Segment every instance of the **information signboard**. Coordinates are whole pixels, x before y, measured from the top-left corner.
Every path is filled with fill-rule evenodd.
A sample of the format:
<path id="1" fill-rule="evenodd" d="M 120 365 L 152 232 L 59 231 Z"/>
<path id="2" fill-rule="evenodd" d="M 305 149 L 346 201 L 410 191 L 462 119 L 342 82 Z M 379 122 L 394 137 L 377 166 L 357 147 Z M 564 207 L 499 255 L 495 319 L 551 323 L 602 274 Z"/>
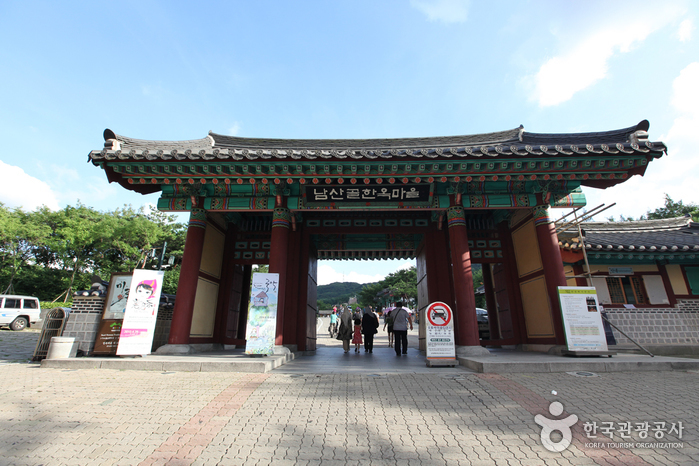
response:
<path id="1" fill-rule="evenodd" d="M 257 355 L 272 355 L 274 351 L 274 346 L 276 334 L 276 327 L 279 281 L 279 273 L 254 273 L 252 277 L 252 283 L 246 331 L 246 354 Z"/>
<path id="2" fill-rule="evenodd" d="M 129 293 L 132 277 L 132 273 L 114 273 L 111 277 L 109 286 L 107 292 L 102 319 L 98 328 L 93 354 L 98 355 L 115 355 L 117 350 L 122 325 Z"/>
<path id="3" fill-rule="evenodd" d="M 558 291 L 568 351 L 608 352 L 608 348 L 595 287 L 558 287 Z"/>
<path id="4" fill-rule="evenodd" d="M 448 305 L 442 302 L 434 302 L 427 307 L 425 311 L 426 337 L 426 357 L 428 361 L 433 360 L 455 360 L 455 343 L 454 334 L 453 315 L 452 311 Z"/>
<path id="5" fill-rule="evenodd" d="M 126 306 L 116 354 L 121 355 L 143 355 L 151 353 L 153 339 L 162 287 L 164 272 L 160 271 L 137 269 L 133 273 Z"/>
<path id="6" fill-rule="evenodd" d="M 94 355 L 115 355 L 117 350 L 123 319 L 104 319 L 100 322 L 93 352 Z"/>
<path id="7" fill-rule="evenodd" d="M 132 278 L 132 273 L 117 273 L 112 275 L 109 286 L 107 296 L 104 307 L 103 319 L 114 320 L 123 320 Z"/>

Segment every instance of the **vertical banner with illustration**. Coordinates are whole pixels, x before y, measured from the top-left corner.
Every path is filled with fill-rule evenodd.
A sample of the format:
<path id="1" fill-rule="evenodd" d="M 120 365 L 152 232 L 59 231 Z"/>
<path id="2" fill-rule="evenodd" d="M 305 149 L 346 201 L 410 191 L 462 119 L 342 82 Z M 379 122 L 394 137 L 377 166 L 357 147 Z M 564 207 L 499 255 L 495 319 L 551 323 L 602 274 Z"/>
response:
<path id="1" fill-rule="evenodd" d="M 279 280 L 279 273 L 253 273 L 246 333 L 246 354 L 270 355 L 274 354 L 274 346 L 276 334 L 276 326 Z"/>
<path id="2" fill-rule="evenodd" d="M 137 269 L 133 273 L 116 355 L 143 355 L 151 353 L 153 339 L 164 275 L 164 271 L 157 271 Z"/>
<path id="3" fill-rule="evenodd" d="M 568 351 L 608 352 L 608 348 L 595 287 L 558 287 L 558 291 Z"/>

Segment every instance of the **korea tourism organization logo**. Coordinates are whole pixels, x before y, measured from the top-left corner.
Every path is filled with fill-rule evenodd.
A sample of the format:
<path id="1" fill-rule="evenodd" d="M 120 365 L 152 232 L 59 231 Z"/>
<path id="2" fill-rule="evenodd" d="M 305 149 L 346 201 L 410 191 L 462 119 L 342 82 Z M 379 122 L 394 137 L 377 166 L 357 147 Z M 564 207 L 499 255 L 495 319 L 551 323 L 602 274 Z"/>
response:
<path id="1" fill-rule="evenodd" d="M 684 429 L 683 422 L 651 421 L 626 421 L 622 422 L 602 421 L 587 421 L 582 424 L 585 437 L 583 448 L 602 449 L 608 448 L 613 449 L 672 449 L 685 447 L 683 442 L 671 441 L 666 436 L 672 437 L 677 440 L 682 440 Z M 541 414 L 535 415 L 534 420 L 541 428 L 541 445 L 551 452 L 562 452 L 570 446 L 573 439 L 572 428 L 579 420 L 578 415 L 572 414 L 556 420 L 564 411 L 562 403 L 555 401 L 549 405 L 548 411 L 554 418 L 549 418 Z"/>
<path id="2" fill-rule="evenodd" d="M 578 422 L 578 416 L 573 414 L 561 419 L 550 419 L 540 414 L 535 416 L 534 421 L 542 427 L 541 436 L 542 445 L 548 450 L 552 452 L 560 452 L 568 448 L 572 440 L 572 434 L 571 427 Z M 549 407 L 550 414 L 557 418 L 563 413 L 564 409 L 561 403 L 556 401 L 551 403 Z M 552 440 L 552 434 L 556 431 L 560 432 L 561 438 L 557 441 Z"/>

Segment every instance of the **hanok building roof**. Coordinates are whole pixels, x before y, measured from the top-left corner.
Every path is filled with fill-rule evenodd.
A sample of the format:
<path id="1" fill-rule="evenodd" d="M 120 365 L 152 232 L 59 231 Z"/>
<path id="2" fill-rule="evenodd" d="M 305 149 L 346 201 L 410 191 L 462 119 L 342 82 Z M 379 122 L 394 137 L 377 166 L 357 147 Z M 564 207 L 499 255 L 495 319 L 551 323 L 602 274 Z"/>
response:
<path id="1" fill-rule="evenodd" d="M 686 217 L 667 219 L 633 221 L 627 222 L 582 222 L 583 243 L 579 240 L 577 234 L 565 233 L 559 235 L 559 245 L 563 251 L 582 252 L 583 244 L 590 260 L 619 260 L 652 261 L 666 259 L 677 261 L 699 261 L 699 224 Z"/>
<path id="2" fill-rule="evenodd" d="M 328 184 L 344 178 L 352 182 L 373 183 L 398 179 L 404 183 L 491 182 L 503 181 L 546 182 L 557 180 L 571 184 L 560 189 L 564 196 L 580 185 L 604 188 L 620 183 L 630 176 L 644 173 L 649 162 L 667 152 L 664 143 L 648 141 L 649 122 L 645 120 L 636 125 L 618 130 L 602 132 L 553 134 L 526 132 L 522 126 L 506 131 L 462 136 L 383 139 L 283 139 L 243 138 L 210 133 L 205 138 L 185 141 L 160 141 L 140 140 L 118 135 L 108 129 L 104 131 L 105 148 L 89 152 L 89 161 L 104 169 L 110 181 L 118 182 L 125 188 L 146 194 L 161 190 L 164 185 L 177 182 L 205 183 L 318 183 L 319 179 Z"/>

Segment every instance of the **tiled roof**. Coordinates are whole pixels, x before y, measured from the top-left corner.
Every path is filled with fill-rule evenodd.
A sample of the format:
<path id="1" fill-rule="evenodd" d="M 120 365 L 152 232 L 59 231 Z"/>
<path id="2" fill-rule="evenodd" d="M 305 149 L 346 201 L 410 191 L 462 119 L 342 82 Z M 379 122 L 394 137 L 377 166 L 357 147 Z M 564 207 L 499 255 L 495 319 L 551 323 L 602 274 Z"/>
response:
<path id="1" fill-rule="evenodd" d="M 235 161 L 248 160 L 264 160 L 275 161 L 288 160 L 399 159 L 403 158 L 418 159 L 462 159 L 487 157 L 568 156 L 580 155 L 647 154 L 653 157 L 659 157 L 668 150 L 662 142 L 648 142 L 648 122 L 644 120 L 636 126 L 605 132 L 548 134 L 527 132 L 521 127 L 500 132 L 461 136 L 442 137 L 381 139 L 279 139 L 241 138 L 210 133 L 203 139 L 180 141 L 157 141 L 139 140 L 118 135 L 108 129 L 104 132 L 105 148 L 91 152 L 89 156 L 92 161 L 151 160 L 223 160 Z"/>
<path id="2" fill-rule="evenodd" d="M 669 219 L 636 221 L 628 222 L 608 222 L 604 223 L 586 222 L 581 224 L 583 232 L 585 247 L 588 252 L 661 253 L 668 253 L 699 252 L 699 223 L 693 222 L 687 216 Z M 581 251 L 581 244 L 574 235 L 568 234 L 559 235 L 559 244 L 562 249 L 573 251 Z"/>

